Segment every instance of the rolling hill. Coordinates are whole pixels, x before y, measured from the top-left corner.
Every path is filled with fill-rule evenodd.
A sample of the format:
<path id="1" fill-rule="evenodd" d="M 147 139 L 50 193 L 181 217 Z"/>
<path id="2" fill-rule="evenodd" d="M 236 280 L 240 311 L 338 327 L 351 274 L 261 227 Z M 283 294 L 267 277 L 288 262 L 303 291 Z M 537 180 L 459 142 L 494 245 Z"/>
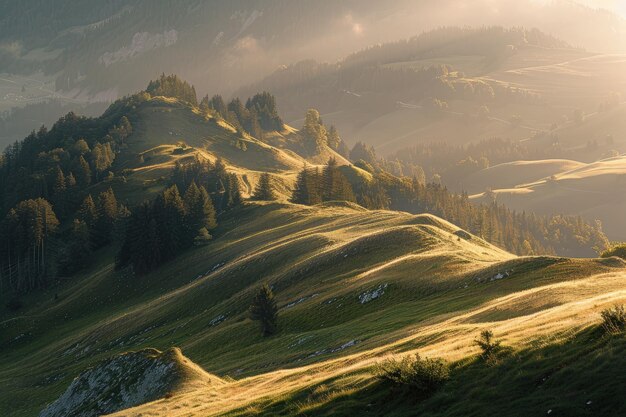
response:
<path id="1" fill-rule="evenodd" d="M 87 368 L 118 353 L 151 347 L 163 350 L 178 345 L 187 357 L 224 381 L 217 384 L 168 385 L 167 397 L 115 415 L 132 416 L 149 414 L 168 416 L 262 414 L 275 403 L 312 390 L 329 390 L 319 406 L 344 397 L 372 382 L 370 366 L 387 354 L 417 350 L 424 354 L 459 361 L 476 352 L 471 341 L 481 329 L 491 328 L 514 349 L 561 342 L 598 321 L 598 310 L 626 299 L 623 283 L 626 264 L 616 259 L 599 260 L 540 257 L 517 258 L 433 216 L 367 210 L 343 205 L 312 207 L 272 203 L 246 205 L 222 220 L 214 243 L 191 251 L 143 278 L 135 278 L 115 272 L 105 256 L 89 270 L 50 293 L 46 291 L 26 298 L 27 309 L 2 318 L 3 355 L 0 361 L 0 379 L 5 388 L 0 396 L 0 407 L 8 417 L 35 415 L 64 391 L 73 378 Z M 262 338 L 246 315 L 249 301 L 260 282 L 269 282 L 277 295 L 281 330 L 276 337 Z M 289 414 L 298 414 L 298 402 L 289 404 Z M 68 392 L 63 403 L 70 404 L 77 398 Z"/>
<path id="2" fill-rule="evenodd" d="M 604 229 L 609 237 L 616 240 L 622 239 L 626 232 L 623 222 L 623 215 L 626 204 L 624 189 L 626 185 L 626 159 L 623 155 L 586 164 L 580 164 L 569 161 L 555 165 L 555 161 L 535 161 L 531 163 L 521 162 L 496 166 L 479 172 L 467 180 L 468 185 L 475 180 L 481 187 L 493 189 L 499 202 L 525 210 L 530 210 L 540 213 L 552 213 L 557 212 L 581 214 L 588 218 L 602 220 Z M 482 191 L 470 197 L 479 201 L 486 197 Z M 503 182 L 504 173 L 510 174 L 507 181 Z M 532 167 L 530 174 L 525 172 L 528 166 Z M 550 168 L 550 173 L 539 168 Z M 556 168 L 567 168 L 562 170 Z"/>

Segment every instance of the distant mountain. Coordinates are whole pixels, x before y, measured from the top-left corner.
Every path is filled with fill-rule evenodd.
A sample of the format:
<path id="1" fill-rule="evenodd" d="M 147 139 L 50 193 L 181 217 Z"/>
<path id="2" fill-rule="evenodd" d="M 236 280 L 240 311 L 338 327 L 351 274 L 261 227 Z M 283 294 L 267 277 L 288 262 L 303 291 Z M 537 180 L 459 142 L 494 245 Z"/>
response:
<path id="1" fill-rule="evenodd" d="M 473 1 L 471 10 L 463 9 L 460 0 L 415 2 L 406 0 L 390 2 L 344 0 L 313 5 L 302 0 L 206 1 L 125 0 L 76 2 L 69 0 L 34 0 L 26 2 L 5 2 L 0 5 L 0 72 L 29 74 L 41 71 L 54 78 L 56 89 L 76 96 L 110 100 L 140 89 L 146 78 L 153 78 L 161 71 L 179 73 L 203 90 L 227 93 L 238 87 L 259 79 L 280 65 L 308 58 L 332 61 L 353 51 L 380 42 L 387 42 L 445 25 L 494 25 L 535 27 L 560 37 L 574 45 L 593 50 L 614 51 L 624 47 L 625 21 L 605 11 L 598 11 L 564 0 L 547 3 L 505 0 L 493 8 L 493 2 L 485 0 Z"/>

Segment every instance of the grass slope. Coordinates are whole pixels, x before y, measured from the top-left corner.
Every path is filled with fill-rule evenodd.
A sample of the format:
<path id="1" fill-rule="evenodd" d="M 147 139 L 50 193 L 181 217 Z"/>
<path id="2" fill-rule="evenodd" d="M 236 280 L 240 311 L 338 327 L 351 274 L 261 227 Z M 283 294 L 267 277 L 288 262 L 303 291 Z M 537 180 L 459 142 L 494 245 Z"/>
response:
<path id="1" fill-rule="evenodd" d="M 211 394 L 204 388 L 176 391 L 166 398 L 118 414 L 126 416 L 152 415 L 161 416 L 249 414 L 304 390 L 331 384 L 341 390 L 353 390 L 370 380 L 369 366 L 389 353 L 419 350 L 425 354 L 459 360 L 475 352 L 472 341 L 478 331 L 488 326 L 512 346 L 523 347 L 532 339 L 558 335 L 596 323 L 598 310 L 609 304 L 626 299 L 623 262 L 616 260 L 575 260 L 545 257 L 517 258 L 475 237 L 455 234 L 458 228 L 436 217 L 385 211 L 368 211 L 349 205 L 302 206 L 273 203 L 249 204 L 222 218 L 213 243 L 190 251 L 151 274 L 138 278 L 113 270 L 111 253 L 103 253 L 89 271 L 53 291 L 25 298 L 26 308 L 14 315 L 4 313 L 1 320 L 0 409 L 5 416 L 32 416 L 60 395 L 76 375 L 101 360 L 122 352 L 148 347 L 165 350 L 178 345 L 186 356 L 209 372 L 226 380 L 226 384 L 211 387 Z M 280 308 L 280 334 L 270 338 L 261 337 L 257 324 L 248 320 L 247 307 L 261 282 L 269 282 L 274 288 Z"/>
<path id="2" fill-rule="evenodd" d="M 607 234 L 611 239 L 620 240 L 626 233 L 626 226 L 623 221 L 623 214 L 626 207 L 626 157 L 622 155 L 567 169 L 553 174 L 552 180 L 549 176 L 537 178 L 533 181 L 499 189 L 494 187 L 499 202 L 520 210 L 529 210 L 539 213 L 547 213 L 562 212 L 566 214 L 582 214 L 591 219 L 601 218 Z M 522 180 L 524 171 L 509 164 L 509 170 L 515 168 L 516 175 Z M 495 169 L 501 172 L 501 165 L 477 173 L 479 178 L 481 174 L 490 175 L 488 171 Z M 484 193 L 478 193 L 470 198 L 477 200 L 484 198 Z M 532 164 L 538 167 L 549 161 L 539 161 Z"/>

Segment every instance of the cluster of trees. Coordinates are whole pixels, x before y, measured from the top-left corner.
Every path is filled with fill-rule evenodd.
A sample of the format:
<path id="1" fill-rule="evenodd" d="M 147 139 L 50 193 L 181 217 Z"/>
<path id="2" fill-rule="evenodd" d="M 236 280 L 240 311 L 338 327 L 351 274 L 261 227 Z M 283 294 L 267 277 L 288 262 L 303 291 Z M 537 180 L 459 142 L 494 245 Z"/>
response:
<path id="1" fill-rule="evenodd" d="M 92 252 L 120 239 L 124 225 L 131 213 L 125 205 L 119 203 L 112 188 L 110 187 L 102 192 L 94 199 L 90 193 L 86 196 L 77 211 L 70 227 L 66 229 L 61 237 L 63 244 L 59 245 L 59 250 L 57 255 L 58 273 L 62 276 L 68 276 L 87 266 L 91 258 Z"/>
<path id="2" fill-rule="evenodd" d="M 341 155 L 348 156 L 348 148 L 339 135 L 336 128 L 331 125 L 329 129 L 325 127 L 319 113 L 316 109 L 309 109 L 306 114 L 304 123 L 301 132 L 304 139 L 304 145 L 306 152 L 312 155 L 319 154 L 325 145 L 336 151 Z"/>
<path id="3" fill-rule="evenodd" d="M 3 262 L 0 272 L 0 288 L 6 285 L 13 291 L 27 291 L 44 285 L 50 268 L 49 256 L 50 252 L 49 241 L 56 231 L 59 225 L 59 221 L 49 202 L 42 198 L 23 200 L 9 211 L 1 224 L 0 233 L 0 240 L 2 244 L 0 251 Z"/>
<path id="4" fill-rule="evenodd" d="M 499 26 L 489 26 L 480 28 L 460 27 L 443 27 L 426 32 L 408 39 L 371 46 L 361 51 L 352 54 L 344 60 L 343 65 L 348 67 L 352 66 L 378 63 L 382 64 L 419 59 L 436 57 L 443 52 L 447 55 L 471 55 L 486 56 L 493 59 L 511 52 L 511 48 L 522 47 L 532 45 L 548 48 L 572 48 L 567 43 L 537 29 L 527 29 L 519 27 L 507 28 Z"/>
<path id="5" fill-rule="evenodd" d="M 72 212 L 72 207 L 79 203 L 73 198 L 90 185 L 113 176 L 111 167 L 119 150 L 125 147 L 125 140 L 132 132 L 132 127 L 128 118 L 114 113 L 102 118 L 94 119 L 78 116 L 73 113 L 68 113 L 53 125 L 49 132 L 44 126 L 37 132 L 33 132 L 22 141 L 17 142 L 7 148 L 0 159 L 0 206 L 4 213 L 18 202 L 26 199 L 43 198 L 54 203 L 58 215 L 64 217 Z"/>
<path id="6" fill-rule="evenodd" d="M 356 200 L 351 184 L 340 170 L 335 159 L 331 158 L 321 172 L 318 168 L 314 169 L 310 169 L 305 166 L 298 176 L 290 201 L 299 204 L 312 205 L 327 201 L 346 201 L 355 202 Z"/>
<path id="7" fill-rule="evenodd" d="M 221 95 L 216 95 L 209 99 L 208 95 L 202 98 L 199 106 L 201 110 L 207 112 L 212 111 L 220 117 L 235 127 L 238 131 L 247 133 L 259 139 L 263 139 L 263 133 L 270 131 L 279 131 L 283 129 L 283 122 L 278 114 L 275 97 L 267 92 L 261 92 L 246 100 L 245 106 L 239 98 L 234 98 L 226 105 Z"/>
<path id="8" fill-rule="evenodd" d="M 163 74 L 156 80 L 150 81 L 145 91 L 152 96 L 163 96 L 177 98 L 196 106 L 198 105 L 195 87 L 187 82 L 181 79 L 176 74 L 168 75 Z"/>
<path id="9" fill-rule="evenodd" d="M 210 231 L 217 227 L 216 214 L 212 201 L 205 188 L 192 181 L 182 197 L 177 186 L 173 185 L 165 190 L 151 202 L 145 202 L 135 209 L 127 221 L 123 241 L 116 260 L 116 266 L 120 268 L 132 265 L 134 273 L 143 274 L 156 268 L 164 262 L 174 258 L 184 250 L 194 245 L 203 245 L 211 239 Z"/>
<path id="10" fill-rule="evenodd" d="M 125 140 L 132 132 L 131 122 L 124 115 L 139 99 L 132 97 L 115 103 L 100 118 L 88 118 L 69 113 L 57 121 L 49 131 L 43 127 L 20 141 L 8 146 L 0 158 L 0 236 L 0 288 L 22 293 L 47 285 L 51 277 L 74 272 L 87 262 L 89 252 L 110 242 L 114 223 L 125 208 L 120 208 L 111 189 L 101 193 L 95 201 L 88 193 L 88 189 L 113 178 L 113 166 L 117 153 L 126 146 Z"/>
<path id="11" fill-rule="evenodd" d="M 222 159 L 217 159 L 214 164 L 208 160 L 204 160 L 197 158 L 192 161 L 183 163 L 177 162 L 171 176 L 172 183 L 180 189 L 186 190 L 193 183 L 207 191 L 212 197 L 213 204 L 218 214 L 228 210 L 240 204 L 243 200 L 239 181 L 236 175 L 232 173 L 228 173 Z"/>

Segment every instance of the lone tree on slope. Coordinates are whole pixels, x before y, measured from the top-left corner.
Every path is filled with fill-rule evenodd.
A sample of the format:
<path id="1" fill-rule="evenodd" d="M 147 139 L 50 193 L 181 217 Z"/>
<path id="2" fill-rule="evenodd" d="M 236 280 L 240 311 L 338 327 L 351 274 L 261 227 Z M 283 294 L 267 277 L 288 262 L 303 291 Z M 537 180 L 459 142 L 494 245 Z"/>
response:
<path id="1" fill-rule="evenodd" d="M 253 320 L 260 322 L 263 334 L 263 336 L 269 336 L 277 332 L 277 313 L 278 309 L 271 288 L 265 283 L 259 290 L 254 299 L 250 307 L 250 315 Z"/>
<path id="2" fill-rule="evenodd" d="M 252 197 L 254 200 L 269 201 L 275 200 L 276 196 L 271 181 L 270 175 L 267 173 L 263 173 L 260 177 L 257 185 L 255 189 Z"/>

